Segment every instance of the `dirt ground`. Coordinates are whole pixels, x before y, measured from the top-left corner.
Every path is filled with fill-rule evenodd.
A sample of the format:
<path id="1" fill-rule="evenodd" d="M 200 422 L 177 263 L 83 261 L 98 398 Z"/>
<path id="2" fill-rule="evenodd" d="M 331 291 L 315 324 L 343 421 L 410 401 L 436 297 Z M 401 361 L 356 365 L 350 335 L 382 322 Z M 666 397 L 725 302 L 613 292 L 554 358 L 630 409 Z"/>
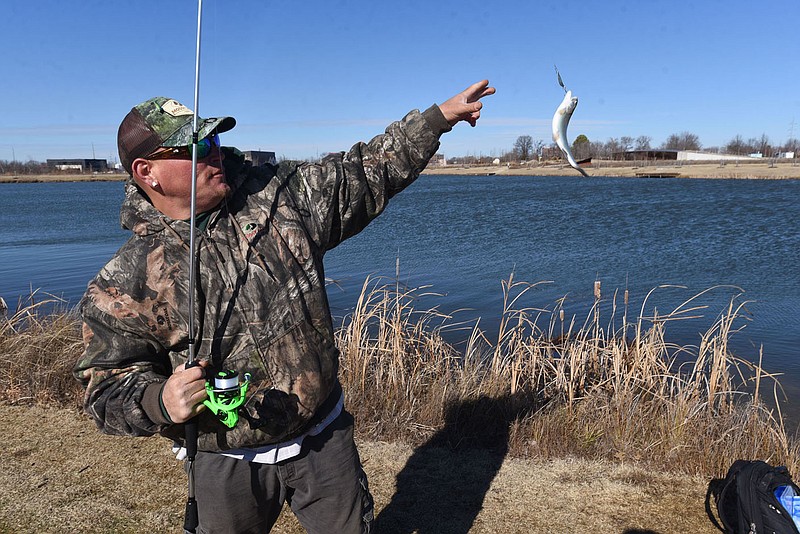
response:
<path id="1" fill-rule="evenodd" d="M 415 450 L 400 444 L 361 441 L 359 448 L 375 501 L 379 533 L 465 534 L 470 533 L 569 533 L 582 532 L 630 534 L 709 533 L 717 532 L 706 517 L 703 504 L 707 481 L 698 477 L 653 472 L 634 466 L 575 460 L 523 460 L 507 458 L 487 450 L 454 453 L 447 449 L 423 447 Z M 0 534 L 63 532 L 104 533 L 178 532 L 182 524 L 187 485 L 182 466 L 170 453 L 168 442 L 160 438 L 126 438 L 101 435 L 88 418 L 72 410 L 0 405 L 0 426 L 5 430 L 0 465 Z M 290 512 L 285 511 L 274 533 L 304 533 Z"/>

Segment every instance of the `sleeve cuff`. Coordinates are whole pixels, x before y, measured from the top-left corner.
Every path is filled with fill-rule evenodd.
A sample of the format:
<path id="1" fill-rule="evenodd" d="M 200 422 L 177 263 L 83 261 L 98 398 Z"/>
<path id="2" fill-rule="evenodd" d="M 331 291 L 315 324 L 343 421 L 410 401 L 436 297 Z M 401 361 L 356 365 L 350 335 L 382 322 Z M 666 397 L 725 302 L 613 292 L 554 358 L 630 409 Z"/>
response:
<path id="1" fill-rule="evenodd" d="M 142 408 L 149 419 L 154 423 L 161 425 L 166 424 L 168 425 L 173 423 L 163 405 L 161 394 L 164 386 L 165 382 L 155 382 L 148 385 L 144 393 L 142 400 Z"/>
<path id="2" fill-rule="evenodd" d="M 452 126 L 446 120 L 438 105 L 434 104 L 422 113 L 422 115 L 425 119 L 427 124 L 436 135 L 439 136 L 452 130 Z"/>

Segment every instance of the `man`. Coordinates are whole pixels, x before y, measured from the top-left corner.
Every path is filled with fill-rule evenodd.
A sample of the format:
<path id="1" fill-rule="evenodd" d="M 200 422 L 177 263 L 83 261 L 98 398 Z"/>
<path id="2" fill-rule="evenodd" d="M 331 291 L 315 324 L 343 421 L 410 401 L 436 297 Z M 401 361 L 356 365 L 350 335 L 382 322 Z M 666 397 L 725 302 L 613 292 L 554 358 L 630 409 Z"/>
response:
<path id="1" fill-rule="evenodd" d="M 73 373 L 86 386 L 85 407 L 104 433 L 134 436 L 160 434 L 182 443 L 185 422 L 197 416 L 200 443 L 194 469 L 200 533 L 265 532 L 271 528 L 286 501 L 309 533 L 368 533 L 373 520 L 372 500 L 353 440 L 353 417 L 343 409 L 343 394 L 337 378 L 338 356 L 324 284 L 323 253 L 360 231 L 384 209 L 388 200 L 415 180 L 439 147 L 438 138 L 462 120 L 476 125 L 482 105 L 480 99 L 495 92 L 486 79 L 422 113 L 415 110 L 369 142 L 356 144 L 349 152 L 330 155 L 317 164 L 290 162 L 261 167 L 251 167 L 237 150 L 219 146 L 218 136 L 236 125 L 231 117 L 207 119 L 199 123 L 196 195 L 198 275 L 196 293 L 199 366 L 185 368 L 188 352 L 188 248 L 191 210 L 192 112 L 174 100 L 158 97 L 134 107 L 121 124 L 118 134 L 120 160 L 130 175 L 120 222 L 134 234 L 90 284 L 81 304 L 85 350 Z M 252 377 L 238 423 L 231 429 L 205 407 L 205 374 L 230 369 Z"/>

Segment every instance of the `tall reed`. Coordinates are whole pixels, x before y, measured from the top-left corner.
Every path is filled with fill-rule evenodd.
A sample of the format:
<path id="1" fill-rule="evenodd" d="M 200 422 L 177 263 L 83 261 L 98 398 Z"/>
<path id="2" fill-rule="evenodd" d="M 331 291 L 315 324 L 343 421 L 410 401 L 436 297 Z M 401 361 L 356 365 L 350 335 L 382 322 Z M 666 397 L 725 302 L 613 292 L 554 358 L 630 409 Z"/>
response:
<path id="1" fill-rule="evenodd" d="M 71 375 L 71 369 L 83 349 L 77 316 L 72 312 L 64 312 L 64 303 L 56 297 L 32 291 L 25 301 L 20 301 L 11 316 L 0 316 L 0 401 L 16 403 L 56 404 L 78 406 L 81 393 L 78 383 Z"/>
<path id="2" fill-rule="evenodd" d="M 478 444 L 509 448 L 512 454 L 524 456 L 573 456 L 650 464 L 656 467 L 693 473 L 720 474 L 738 457 L 760 458 L 796 469 L 800 467 L 797 440 L 788 435 L 781 416 L 777 382 L 758 365 L 732 355 L 728 343 L 745 306 L 734 297 L 695 346 L 678 346 L 666 341 L 669 323 L 700 318 L 705 307 L 696 303 L 705 291 L 687 300 L 667 314 L 645 313 L 649 293 L 636 319 L 631 323 L 625 292 L 621 327 L 613 317 L 605 324 L 601 314 L 601 287 L 594 285 L 595 300 L 582 323 L 565 315 L 562 298 L 550 309 L 521 307 L 521 297 L 536 285 L 515 281 L 512 274 L 503 284 L 504 305 L 496 337 L 473 325 L 464 351 L 457 351 L 442 335 L 450 326 L 466 327 L 435 309 L 414 308 L 429 288 L 401 288 L 398 284 L 366 280 L 357 308 L 344 321 L 338 337 L 342 353 L 342 376 L 351 410 L 357 414 L 362 436 L 374 439 L 404 440 L 419 444 L 431 440 L 455 445 Z M 761 398 L 769 378 L 774 398 L 769 405 Z M 618 313 L 615 291 L 611 305 L 612 315 Z"/>

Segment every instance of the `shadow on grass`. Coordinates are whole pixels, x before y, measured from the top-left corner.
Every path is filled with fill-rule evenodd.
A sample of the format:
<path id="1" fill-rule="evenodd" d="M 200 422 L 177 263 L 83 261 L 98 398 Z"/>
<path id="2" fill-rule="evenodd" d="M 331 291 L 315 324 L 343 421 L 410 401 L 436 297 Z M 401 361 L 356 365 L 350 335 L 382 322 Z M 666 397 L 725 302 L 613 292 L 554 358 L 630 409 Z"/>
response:
<path id="1" fill-rule="evenodd" d="M 469 532 L 482 508 L 484 499 L 494 478 L 502 465 L 508 451 L 510 429 L 513 422 L 531 412 L 534 406 L 532 400 L 509 396 L 499 398 L 481 397 L 475 400 L 453 404 L 447 409 L 444 427 L 422 445 L 416 449 L 396 479 L 396 493 L 377 518 L 377 531 L 386 534 L 402 534 L 414 532 L 421 534 L 460 534 Z"/>

